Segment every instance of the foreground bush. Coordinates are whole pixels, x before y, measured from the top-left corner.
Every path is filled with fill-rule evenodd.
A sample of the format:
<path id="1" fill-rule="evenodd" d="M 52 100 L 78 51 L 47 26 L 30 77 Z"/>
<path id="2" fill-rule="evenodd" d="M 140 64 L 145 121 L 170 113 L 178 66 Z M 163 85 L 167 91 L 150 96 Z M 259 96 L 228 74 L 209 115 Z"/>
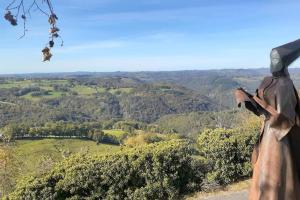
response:
<path id="1" fill-rule="evenodd" d="M 182 139 L 182 137 L 180 135 L 176 134 L 167 134 L 149 133 L 141 131 L 140 132 L 136 134 L 132 134 L 132 136 L 127 137 L 123 142 L 125 146 L 134 147 L 140 145 L 150 144 L 153 143 L 165 141 L 168 141 L 176 139 Z"/>
<path id="2" fill-rule="evenodd" d="M 174 140 L 167 142 L 161 142 L 131 149 L 125 149 L 121 152 L 108 155 L 74 155 L 59 164 L 50 172 L 38 178 L 33 177 L 25 179 L 17 185 L 16 189 L 9 197 L 9 199 L 110 199 L 178 199 L 178 195 L 200 189 L 200 186 L 205 175 L 205 167 L 202 162 L 191 157 L 192 151 L 188 142 L 181 140 Z"/>
<path id="3" fill-rule="evenodd" d="M 225 185 L 249 176 L 251 175 L 251 155 L 254 145 L 257 140 L 257 136 L 254 132 L 258 132 L 257 126 L 246 128 L 244 127 L 236 129 L 207 129 L 202 132 L 198 139 L 198 143 L 200 155 L 203 156 L 208 164 L 208 168 L 209 172 L 207 175 L 207 180 L 208 184 L 214 183 L 218 185 Z"/>

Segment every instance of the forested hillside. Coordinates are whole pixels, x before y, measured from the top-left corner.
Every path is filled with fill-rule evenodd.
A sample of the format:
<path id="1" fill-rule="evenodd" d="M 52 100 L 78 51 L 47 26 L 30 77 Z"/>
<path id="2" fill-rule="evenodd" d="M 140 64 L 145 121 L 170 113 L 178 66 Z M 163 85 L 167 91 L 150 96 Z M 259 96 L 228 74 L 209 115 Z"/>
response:
<path id="1" fill-rule="evenodd" d="M 174 89 L 179 87 L 182 90 L 191 90 L 194 94 L 203 95 L 209 98 L 213 103 L 217 103 L 217 109 L 222 110 L 227 109 L 231 109 L 234 105 L 232 94 L 232 90 L 238 87 L 243 87 L 253 93 L 264 76 L 270 76 L 269 69 L 261 69 L 239 69 L 217 70 L 203 70 L 181 71 L 151 72 L 121 72 L 93 73 L 87 72 L 65 73 L 43 74 L 5 75 L 0 76 L 1 78 L 7 77 L 23 79 L 74 79 L 82 83 L 82 81 L 87 80 L 90 82 L 101 82 L 100 86 L 106 88 L 115 87 L 128 88 L 140 86 L 140 88 L 145 88 L 144 84 L 149 85 L 157 85 L 157 84 L 170 86 Z M 300 69 L 294 68 L 290 68 L 290 74 L 296 86 L 300 88 Z"/>
<path id="2" fill-rule="evenodd" d="M 199 111 L 211 111 L 217 109 L 215 101 L 208 97 L 183 87 L 170 84 L 150 83 L 146 83 L 138 79 L 122 77 L 110 78 L 79 77 L 74 78 L 15 78 L 2 78 L 0 85 L 0 120 L 1 126 L 14 122 L 24 122 L 37 124 L 41 124 L 50 121 L 65 121 L 80 122 L 119 119 L 127 119 L 150 123 L 167 114 L 185 113 Z"/>
<path id="3" fill-rule="evenodd" d="M 134 121 L 157 125 L 174 130 L 185 135 L 196 133 L 200 127 L 230 127 L 235 115 L 231 110 L 237 109 L 233 96 L 233 90 L 238 87 L 242 87 L 251 92 L 255 91 L 263 77 L 269 75 L 268 69 L 236 70 L 213 70 L 191 71 L 157 72 L 130 72 L 96 73 L 83 72 L 71 73 L 4 75 L 0 75 L 0 127 L 14 123 L 21 123 L 30 126 L 42 126 L 47 122 L 56 122 L 61 121 L 75 123 L 107 121 Z M 300 70 L 291 68 L 291 75 L 297 88 L 300 86 Z"/>

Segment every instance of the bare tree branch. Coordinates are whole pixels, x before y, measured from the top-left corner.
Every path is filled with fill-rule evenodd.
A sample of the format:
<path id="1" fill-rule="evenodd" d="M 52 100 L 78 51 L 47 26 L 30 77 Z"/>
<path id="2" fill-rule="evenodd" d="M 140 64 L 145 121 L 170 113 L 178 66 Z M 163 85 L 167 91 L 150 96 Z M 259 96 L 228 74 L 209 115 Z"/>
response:
<path id="1" fill-rule="evenodd" d="M 49 41 L 46 46 L 42 51 L 43 55 L 43 61 L 49 61 L 52 56 L 51 51 L 50 53 L 51 48 L 53 48 L 55 43 L 54 40 L 58 38 L 61 40 L 61 46 L 63 46 L 63 41 L 59 33 L 60 30 L 56 25 L 58 18 L 55 13 L 53 7 L 51 0 L 12 0 L 8 5 L 6 8 L 6 13 L 4 17 L 7 21 L 9 21 L 11 25 L 16 26 L 18 25 L 18 21 L 22 19 L 23 25 L 23 33 L 20 37 L 19 40 L 20 39 L 26 36 L 26 32 L 28 31 L 26 27 L 26 23 L 29 15 L 30 19 L 31 17 L 31 12 L 34 11 L 38 11 L 47 16 L 48 20 L 48 22 L 50 25 Z M 29 4 L 25 4 L 26 1 L 33 1 Z M 26 10 L 25 5 L 29 5 L 27 9 Z M 47 11 L 43 8 L 46 7 Z"/>

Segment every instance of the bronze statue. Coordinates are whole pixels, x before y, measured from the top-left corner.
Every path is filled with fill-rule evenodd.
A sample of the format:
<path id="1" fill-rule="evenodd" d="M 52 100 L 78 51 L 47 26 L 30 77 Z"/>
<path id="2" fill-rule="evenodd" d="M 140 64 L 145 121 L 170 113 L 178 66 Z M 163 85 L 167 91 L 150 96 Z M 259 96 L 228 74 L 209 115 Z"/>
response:
<path id="1" fill-rule="evenodd" d="M 252 155 L 253 173 L 253 177 L 249 194 L 249 200 L 300 200 L 300 120 L 299 116 L 300 112 L 300 103 L 298 94 L 290 77 L 288 71 L 288 66 L 300 56 L 300 39 L 273 49 L 271 52 L 271 70 L 272 76 L 264 78 L 261 84 L 253 96 L 242 89 L 236 90 L 235 95 L 239 106 L 244 103 L 246 108 L 258 115 L 264 115 L 264 123 L 263 123 L 259 141 L 255 147 Z"/>

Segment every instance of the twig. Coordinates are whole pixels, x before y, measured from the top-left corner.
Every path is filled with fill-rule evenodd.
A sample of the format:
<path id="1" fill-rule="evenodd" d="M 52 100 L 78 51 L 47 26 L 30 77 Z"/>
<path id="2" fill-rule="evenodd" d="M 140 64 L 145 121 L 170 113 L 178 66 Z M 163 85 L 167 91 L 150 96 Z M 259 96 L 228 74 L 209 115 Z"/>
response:
<path id="1" fill-rule="evenodd" d="M 41 12 L 47 16 L 49 17 L 49 14 L 42 9 L 40 7 L 36 2 L 35 0 L 35 2 L 36 8 Z"/>
<path id="2" fill-rule="evenodd" d="M 62 47 L 64 42 L 62 38 L 58 33 L 60 29 L 56 26 L 56 22 L 58 19 L 54 11 L 53 6 L 51 0 L 27 0 L 28 1 L 32 1 L 26 11 L 24 2 L 25 0 L 11 0 L 11 2 L 6 8 L 6 10 L 5 19 L 11 23 L 11 25 L 16 26 L 19 19 L 23 20 L 23 34 L 18 38 L 20 39 L 26 36 L 27 28 L 26 29 L 27 16 L 31 17 L 31 12 L 34 7 L 43 14 L 47 16 L 48 17 L 48 21 L 51 25 L 50 30 L 50 37 L 45 49 L 43 49 L 44 61 L 46 60 L 50 60 L 50 59 L 52 55 L 50 51 L 50 50 L 54 45 L 54 39 L 58 38 L 61 39 L 61 45 Z M 45 3 L 47 5 L 44 5 L 50 10 L 46 11 L 42 8 Z"/>
<path id="3" fill-rule="evenodd" d="M 17 1 L 15 0 L 14 0 L 7 6 L 6 10 L 12 10 L 14 8 L 9 8 Z"/>

